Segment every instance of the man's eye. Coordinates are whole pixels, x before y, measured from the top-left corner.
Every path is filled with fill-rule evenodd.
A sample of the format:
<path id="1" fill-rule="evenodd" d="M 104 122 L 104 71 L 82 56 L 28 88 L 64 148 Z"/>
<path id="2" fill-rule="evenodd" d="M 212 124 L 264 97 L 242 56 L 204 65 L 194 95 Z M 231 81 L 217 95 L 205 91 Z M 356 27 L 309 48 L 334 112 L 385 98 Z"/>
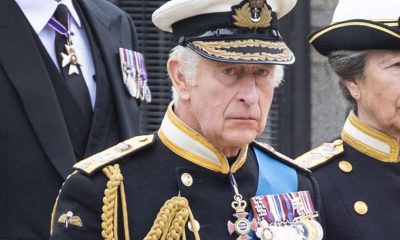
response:
<path id="1" fill-rule="evenodd" d="M 262 76 L 262 77 L 270 75 L 269 74 L 269 70 L 267 69 L 257 69 L 254 74 L 257 76 Z"/>
<path id="2" fill-rule="evenodd" d="M 235 71 L 233 68 L 226 68 L 223 70 L 224 74 L 230 76 L 235 75 L 236 72 Z"/>

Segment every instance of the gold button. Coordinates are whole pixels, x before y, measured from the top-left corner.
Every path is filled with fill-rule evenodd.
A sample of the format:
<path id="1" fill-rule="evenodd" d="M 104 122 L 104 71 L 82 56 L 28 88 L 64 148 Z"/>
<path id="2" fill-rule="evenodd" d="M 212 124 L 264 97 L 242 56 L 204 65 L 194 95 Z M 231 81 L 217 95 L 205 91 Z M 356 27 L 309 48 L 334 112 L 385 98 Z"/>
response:
<path id="1" fill-rule="evenodd" d="M 366 203 L 362 201 L 357 201 L 354 205 L 354 209 L 357 214 L 361 215 L 365 215 L 368 211 L 368 207 Z"/>
<path id="2" fill-rule="evenodd" d="M 188 187 L 189 187 L 193 184 L 193 180 L 192 176 L 188 173 L 183 173 L 181 176 L 181 180 L 184 185 Z"/>
<path id="3" fill-rule="evenodd" d="M 146 136 L 140 136 L 138 139 L 139 142 L 143 142 L 147 140 L 149 138 Z"/>
<path id="4" fill-rule="evenodd" d="M 352 172 L 352 167 L 351 163 L 350 163 L 347 161 L 342 160 L 342 161 L 339 162 L 339 166 L 340 170 L 346 173 L 348 173 Z"/>
<path id="5" fill-rule="evenodd" d="M 198 221 L 196 220 L 194 220 L 195 229 L 194 230 L 191 222 L 191 221 L 188 222 L 188 226 L 189 230 L 193 232 L 196 231 L 198 232 L 200 229 L 200 225 Z"/>
<path id="6" fill-rule="evenodd" d="M 344 145 L 343 144 L 343 140 L 339 139 L 337 140 L 336 140 L 332 143 L 336 146 Z"/>

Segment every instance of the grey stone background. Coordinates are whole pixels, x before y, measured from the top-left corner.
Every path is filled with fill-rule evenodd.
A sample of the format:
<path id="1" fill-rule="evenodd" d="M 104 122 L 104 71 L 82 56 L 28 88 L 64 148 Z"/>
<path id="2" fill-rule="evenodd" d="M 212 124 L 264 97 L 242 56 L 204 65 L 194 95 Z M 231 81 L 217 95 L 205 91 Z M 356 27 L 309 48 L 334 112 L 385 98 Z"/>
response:
<path id="1" fill-rule="evenodd" d="M 347 115 L 346 110 L 347 104 L 341 93 L 337 82 L 332 76 L 332 74 L 327 62 L 326 58 L 320 55 L 311 47 L 310 53 L 311 63 L 310 62 L 311 70 L 311 147 L 313 148 L 322 144 L 321 143 L 329 141 L 340 135 L 341 129 Z M 337 4 L 337 0 L 311 0 L 311 30 L 313 31 L 330 24 L 334 10 Z"/>

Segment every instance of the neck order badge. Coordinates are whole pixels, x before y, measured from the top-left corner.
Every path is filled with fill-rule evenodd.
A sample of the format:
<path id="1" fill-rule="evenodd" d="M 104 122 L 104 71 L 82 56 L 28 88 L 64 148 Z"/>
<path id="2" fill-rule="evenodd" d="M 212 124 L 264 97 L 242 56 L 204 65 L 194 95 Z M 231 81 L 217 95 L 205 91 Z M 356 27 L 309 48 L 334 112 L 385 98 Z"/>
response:
<path id="1" fill-rule="evenodd" d="M 49 20 L 48 25 L 56 31 L 60 35 L 66 38 L 65 50 L 67 54 L 63 52 L 60 53 L 62 57 L 62 62 L 61 64 L 63 68 L 69 65 L 69 69 L 68 73 L 69 75 L 74 74 L 79 74 L 79 70 L 78 68 L 79 64 L 72 42 L 71 38 L 74 34 L 70 29 L 70 15 L 66 6 L 64 5 L 59 5 L 53 17 Z"/>

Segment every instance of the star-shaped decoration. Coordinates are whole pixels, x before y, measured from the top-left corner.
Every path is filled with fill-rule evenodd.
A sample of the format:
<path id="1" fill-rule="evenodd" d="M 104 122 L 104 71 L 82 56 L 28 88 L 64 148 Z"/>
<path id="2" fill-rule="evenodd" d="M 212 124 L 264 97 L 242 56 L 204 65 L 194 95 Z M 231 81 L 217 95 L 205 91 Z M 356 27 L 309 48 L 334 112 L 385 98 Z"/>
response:
<path id="1" fill-rule="evenodd" d="M 67 53 L 68 54 L 62 53 L 61 52 L 62 60 L 62 67 L 65 67 L 69 65 L 69 69 L 68 74 L 71 75 L 75 73 L 75 74 L 79 74 L 78 65 L 79 65 L 75 51 L 72 45 L 65 45 L 65 46 Z"/>

